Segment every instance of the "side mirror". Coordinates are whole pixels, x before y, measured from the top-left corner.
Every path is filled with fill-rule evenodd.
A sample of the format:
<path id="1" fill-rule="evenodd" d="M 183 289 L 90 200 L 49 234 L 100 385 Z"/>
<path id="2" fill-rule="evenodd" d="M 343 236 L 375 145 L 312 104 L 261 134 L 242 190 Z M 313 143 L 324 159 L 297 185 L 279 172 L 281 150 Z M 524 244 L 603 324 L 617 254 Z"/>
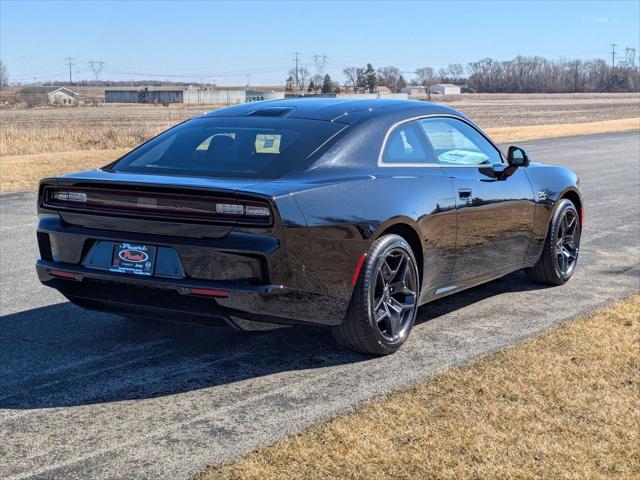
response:
<path id="1" fill-rule="evenodd" d="M 508 150 L 508 154 L 507 159 L 509 166 L 514 167 L 525 167 L 529 166 L 529 160 L 528 156 L 525 151 L 521 148 L 516 146 L 510 146 Z"/>

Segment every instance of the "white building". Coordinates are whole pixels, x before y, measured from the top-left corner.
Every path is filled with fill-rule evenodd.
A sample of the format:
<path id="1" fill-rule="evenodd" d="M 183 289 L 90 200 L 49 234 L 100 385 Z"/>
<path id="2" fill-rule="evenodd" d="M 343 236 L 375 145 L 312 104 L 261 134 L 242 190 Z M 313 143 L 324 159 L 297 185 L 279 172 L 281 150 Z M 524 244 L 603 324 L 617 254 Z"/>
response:
<path id="1" fill-rule="evenodd" d="M 64 87 L 61 87 L 48 93 L 49 104 L 54 105 L 70 106 L 78 104 L 78 94 L 69 89 Z"/>
<path id="2" fill-rule="evenodd" d="M 415 96 L 426 95 L 426 88 L 423 86 L 418 86 L 420 85 L 416 86 L 409 86 L 405 87 L 400 90 L 403 94 L 404 93 L 408 94 L 408 96 Z"/>
<path id="3" fill-rule="evenodd" d="M 461 93 L 460 87 L 454 84 L 438 83 L 440 84 L 434 84 L 431 88 L 431 94 L 450 95 L 457 95 Z"/>

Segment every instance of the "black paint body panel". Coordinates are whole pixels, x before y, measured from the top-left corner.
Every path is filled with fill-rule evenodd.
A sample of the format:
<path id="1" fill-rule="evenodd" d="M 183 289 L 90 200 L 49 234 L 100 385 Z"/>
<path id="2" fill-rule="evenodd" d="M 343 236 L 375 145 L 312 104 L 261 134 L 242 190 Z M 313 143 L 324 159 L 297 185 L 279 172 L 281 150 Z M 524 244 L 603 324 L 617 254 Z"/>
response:
<path id="1" fill-rule="evenodd" d="M 348 127 L 316 154 L 310 168 L 294 170 L 277 179 L 216 179 L 112 172 L 107 168 L 42 180 L 40 189 L 38 237 L 41 256 L 37 268 L 40 280 L 82 306 L 111 312 L 233 317 L 272 322 L 297 322 L 326 325 L 340 325 L 348 308 L 353 288 L 352 280 L 359 259 L 379 236 L 391 231 L 406 236 L 416 253 L 421 277 L 421 304 L 536 263 L 541 251 L 555 203 L 564 195 L 581 204 L 577 177 L 568 169 L 535 164 L 517 170 L 506 179 L 497 179 L 492 169 L 473 166 L 458 168 L 433 165 L 426 167 L 378 166 L 378 159 L 387 132 L 397 123 L 410 118 L 435 115 L 452 116 L 471 123 L 464 115 L 442 106 L 421 102 L 373 100 L 341 101 L 325 99 L 266 102 L 224 108 L 202 116 L 246 116 L 265 106 L 284 107 L 290 117 L 345 123 Z M 83 212 L 81 206 L 64 211 L 47 208 L 41 198 L 45 187 L 110 188 L 170 194 L 192 194 L 264 202 L 272 210 L 273 222 L 268 226 L 228 222 L 184 222 Z M 183 273 L 173 278 L 160 275 L 142 279 L 92 268 L 87 260 L 100 242 L 133 242 L 163 247 L 163 257 L 174 251 Z M 216 288 L 230 292 L 227 298 L 202 298 L 189 294 L 189 288 Z M 52 269 L 74 272 L 81 282 L 52 276 Z M 470 201 L 461 201 L 457 192 L 461 189 L 472 190 Z"/>

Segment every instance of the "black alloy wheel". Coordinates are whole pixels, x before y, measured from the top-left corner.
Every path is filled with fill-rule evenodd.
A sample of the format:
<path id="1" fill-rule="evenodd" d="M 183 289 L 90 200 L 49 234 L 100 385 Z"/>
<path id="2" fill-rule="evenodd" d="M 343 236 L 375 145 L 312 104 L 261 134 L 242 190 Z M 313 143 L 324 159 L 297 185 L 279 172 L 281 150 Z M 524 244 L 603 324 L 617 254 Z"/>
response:
<path id="1" fill-rule="evenodd" d="M 569 278 L 575 268 L 579 250 L 579 221 L 577 213 L 574 209 L 565 209 L 563 212 L 557 227 L 555 252 L 556 254 L 557 267 L 562 275 Z"/>
<path id="2" fill-rule="evenodd" d="M 544 246 L 539 259 L 533 267 L 527 268 L 526 272 L 530 279 L 536 282 L 551 285 L 561 285 L 567 282 L 575 271 L 579 253 L 581 233 L 581 219 L 575 206 L 569 199 L 561 199 L 558 203 L 552 216 Z"/>
<path id="3" fill-rule="evenodd" d="M 342 324 L 332 328 L 334 336 L 339 343 L 353 350 L 376 355 L 386 355 L 397 351 L 408 337 L 415 321 L 419 299 L 419 276 L 414 254 L 411 248 L 404 238 L 394 234 L 379 237 L 372 245 L 367 255 L 356 282 L 347 314 Z"/>
<path id="4" fill-rule="evenodd" d="M 371 291 L 370 305 L 371 315 L 380 333 L 388 342 L 392 343 L 405 338 L 413 322 L 417 301 L 417 276 L 413 261 L 407 252 L 401 248 L 397 248 L 388 252 L 385 258 L 378 266 L 376 275 L 375 286 Z"/>

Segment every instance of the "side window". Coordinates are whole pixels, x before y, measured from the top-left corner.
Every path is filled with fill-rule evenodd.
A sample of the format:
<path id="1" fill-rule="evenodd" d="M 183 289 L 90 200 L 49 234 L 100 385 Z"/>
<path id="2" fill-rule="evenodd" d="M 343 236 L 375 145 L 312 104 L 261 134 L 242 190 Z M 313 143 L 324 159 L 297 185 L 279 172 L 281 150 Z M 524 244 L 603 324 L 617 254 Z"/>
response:
<path id="1" fill-rule="evenodd" d="M 403 123 L 394 128 L 387 139 L 382 157 L 382 162 L 386 164 L 435 164 L 437 162 L 425 141 L 424 135 L 416 121 Z"/>
<path id="2" fill-rule="evenodd" d="M 462 121 L 451 118 L 428 118 L 419 120 L 440 163 L 444 165 L 472 165 L 501 164 L 502 160 L 499 151 L 475 129 Z"/>

